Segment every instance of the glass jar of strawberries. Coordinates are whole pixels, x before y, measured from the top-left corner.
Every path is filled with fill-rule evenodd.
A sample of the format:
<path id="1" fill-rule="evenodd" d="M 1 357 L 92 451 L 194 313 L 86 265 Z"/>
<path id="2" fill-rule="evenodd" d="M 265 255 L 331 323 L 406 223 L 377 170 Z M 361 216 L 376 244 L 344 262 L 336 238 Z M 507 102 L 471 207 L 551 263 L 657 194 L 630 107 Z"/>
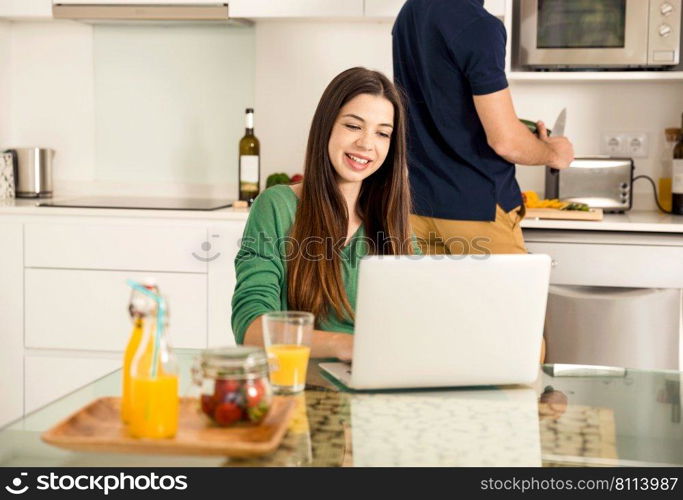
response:
<path id="1" fill-rule="evenodd" d="M 270 408 L 272 400 L 272 392 L 268 377 L 268 368 L 266 352 L 261 348 L 244 346 L 204 350 L 197 359 L 193 368 L 193 381 L 200 389 L 200 399 L 201 411 L 217 425 L 226 427 L 240 422 L 258 424 L 264 419 Z"/>

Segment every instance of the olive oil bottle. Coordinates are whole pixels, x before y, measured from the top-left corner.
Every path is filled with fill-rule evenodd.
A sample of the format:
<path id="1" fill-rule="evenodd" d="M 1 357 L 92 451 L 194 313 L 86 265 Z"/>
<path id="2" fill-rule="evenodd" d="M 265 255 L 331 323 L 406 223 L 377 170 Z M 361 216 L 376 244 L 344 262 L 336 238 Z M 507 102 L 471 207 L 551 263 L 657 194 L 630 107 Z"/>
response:
<path id="1" fill-rule="evenodd" d="M 661 174 L 659 179 L 658 194 L 659 203 L 665 211 L 670 212 L 672 208 L 672 181 L 673 159 L 673 152 L 677 143 L 681 130 L 680 128 L 671 127 L 665 129 L 665 139 L 661 162 Z"/>
<path id="2" fill-rule="evenodd" d="M 245 134 L 241 139 L 239 143 L 239 200 L 246 201 L 251 204 L 259 193 L 260 173 L 260 142 L 254 134 L 254 112 L 253 108 L 247 108 L 245 112 L 246 124 L 246 129 Z"/>
<path id="3" fill-rule="evenodd" d="M 672 213 L 678 215 L 683 215 L 683 132 L 681 132 L 678 137 L 678 141 L 673 152 L 672 179 Z"/>

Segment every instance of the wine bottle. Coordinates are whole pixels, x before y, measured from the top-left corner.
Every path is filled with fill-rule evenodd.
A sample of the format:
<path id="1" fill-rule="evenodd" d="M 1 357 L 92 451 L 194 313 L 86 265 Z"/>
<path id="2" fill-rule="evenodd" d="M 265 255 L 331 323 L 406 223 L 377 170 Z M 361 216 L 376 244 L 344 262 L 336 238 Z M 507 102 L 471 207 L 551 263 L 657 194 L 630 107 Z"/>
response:
<path id="1" fill-rule="evenodd" d="M 672 179 L 672 213 L 678 215 L 683 215 L 683 132 L 678 136 L 678 141 L 673 152 Z"/>
<path id="2" fill-rule="evenodd" d="M 239 143 L 239 200 L 246 201 L 251 204 L 259 193 L 260 171 L 260 142 L 254 134 L 254 112 L 253 108 L 247 108 L 245 112 L 246 114 L 246 129 L 245 134 L 241 139 Z"/>

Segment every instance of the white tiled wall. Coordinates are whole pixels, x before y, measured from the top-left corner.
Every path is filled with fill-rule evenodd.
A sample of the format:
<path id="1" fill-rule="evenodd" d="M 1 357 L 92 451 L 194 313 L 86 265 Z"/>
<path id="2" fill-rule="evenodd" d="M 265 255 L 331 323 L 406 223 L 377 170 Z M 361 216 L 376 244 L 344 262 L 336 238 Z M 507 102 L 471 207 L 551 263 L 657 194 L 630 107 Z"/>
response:
<path id="1" fill-rule="evenodd" d="M 54 167 L 55 189 L 65 180 L 91 180 L 93 176 L 94 140 L 94 108 L 93 87 L 92 26 L 78 23 L 49 22 L 15 22 L 11 24 L 10 67 L 10 114 L 11 130 L 7 146 L 33 146 L 54 148 L 56 152 Z"/>
<path id="2" fill-rule="evenodd" d="M 308 129 L 317 102 L 325 86 L 338 72 L 355 65 L 363 65 L 392 75 L 390 22 L 363 23 L 345 22 L 306 22 L 285 21 L 257 23 L 256 102 L 258 109 L 258 133 L 263 145 L 263 162 L 265 174 L 282 170 L 292 173 L 300 169 L 303 159 Z M 599 154 L 601 131 L 646 131 L 649 135 L 649 158 L 636 159 L 636 173 L 658 177 L 664 127 L 680 126 L 683 109 L 683 82 L 613 82 L 566 82 L 560 83 L 512 82 L 511 88 L 518 116 L 535 120 L 543 120 L 551 128 L 561 108 L 568 107 L 568 116 L 566 134 L 573 141 L 577 155 Z M 544 169 L 537 167 L 518 167 L 518 178 L 523 189 L 533 189 L 542 193 L 544 188 Z M 637 208 L 654 208 L 650 185 L 641 181 L 635 185 Z"/>
<path id="3" fill-rule="evenodd" d="M 90 25 L 68 21 L 0 23 L 0 146 L 41 144 L 55 148 L 55 188 L 95 181 L 99 187 L 139 183 L 144 194 L 152 185 L 162 191 L 172 185 L 214 187 L 234 197 L 237 172 L 236 147 L 243 130 L 243 108 L 253 103 L 256 111 L 255 127 L 262 146 L 262 179 L 274 171 L 300 172 L 312 114 L 325 86 L 340 71 L 359 64 L 392 75 L 390 21 L 308 21 L 282 20 L 259 22 L 252 28 L 230 28 L 211 25 L 186 25 L 174 28 L 146 25 Z M 678 125 L 683 107 L 683 84 L 679 82 L 512 82 L 511 87 L 519 117 L 543 120 L 551 127 L 561 107 L 568 107 L 567 135 L 573 140 L 577 154 L 598 154 L 601 131 L 646 131 L 649 135 L 649 157 L 636 160 L 637 172 L 658 177 L 663 128 Z M 535 167 L 520 167 L 518 177 L 523 188 L 543 191 L 543 170 Z M 652 207 L 650 186 L 642 182 L 636 185 L 638 209 Z"/>
<path id="4" fill-rule="evenodd" d="M 215 26 L 144 26 L 97 25 L 94 30 L 95 92 L 96 111 L 95 116 L 95 175 L 98 180 L 122 182 L 133 180 L 146 183 L 227 183 L 233 192 L 237 191 L 237 175 L 238 141 L 244 133 L 244 109 L 254 106 L 254 28 Z"/>
<path id="5" fill-rule="evenodd" d="M 10 130 L 10 82 L 8 77 L 0 77 L 0 149 L 9 140 Z M 11 24 L 6 21 L 0 21 L 0 75 L 9 75 L 11 66 L 10 61 L 11 31 Z"/>
<path id="6" fill-rule="evenodd" d="M 511 88 L 518 116 L 534 120 L 541 119 L 551 128 L 562 107 L 567 107 L 567 121 L 565 134 L 574 143 L 576 156 L 600 154 L 601 133 L 613 131 L 644 131 L 648 133 L 649 147 L 648 158 L 635 158 L 636 175 L 643 174 L 650 175 L 656 182 L 661 170 L 661 158 L 664 142 L 664 128 L 681 125 L 681 114 L 683 110 L 683 83 L 677 82 L 584 82 L 552 83 L 512 82 Z M 518 179 L 523 188 L 543 191 L 544 181 L 543 169 L 535 167 L 518 167 Z M 637 181 L 635 187 L 637 208 L 654 207 L 652 188 L 646 181 Z"/>
<path id="7" fill-rule="evenodd" d="M 55 148 L 54 181 L 56 194 L 82 189 L 103 192 L 131 188 L 130 183 L 144 186 L 139 194 L 167 194 L 162 191 L 186 183 L 208 188 L 219 186 L 227 194 L 237 190 L 237 144 L 244 131 L 244 108 L 254 104 L 254 28 L 211 25 L 93 25 L 68 21 L 2 22 L 0 26 L 0 147 L 35 146 Z M 171 194 L 204 194 L 202 189 L 186 193 L 176 188 Z"/>
<path id="8" fill-rule="evenodd" d="M 388 75 L 392 75 L 390 25 L 386 23 L 375 23 L 288 21 L 264 21 L 256 24 L 256 134 L 261 139 L 262 149 L 263 178 L 271 173 L 282 171 L 290 173 L 301 172 L 310 123 L 321 94 L 332 78 L 342 71 L 354 66 L 363 66 L 381 71 Z"/>

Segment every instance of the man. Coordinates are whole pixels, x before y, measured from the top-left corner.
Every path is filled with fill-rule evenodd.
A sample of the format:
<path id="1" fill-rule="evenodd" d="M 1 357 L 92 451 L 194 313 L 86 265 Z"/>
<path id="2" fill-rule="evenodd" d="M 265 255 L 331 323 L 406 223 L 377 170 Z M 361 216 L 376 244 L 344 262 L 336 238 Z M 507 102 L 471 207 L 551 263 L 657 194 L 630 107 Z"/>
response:
<path id="1" fill-rule="evenodd" d="M 527 253 L 519 224 L 525 213 L 519 187 L 515 177 L 515 164 L 546 165 L 559 169 L 567 168 L 573 159 L 573 147 L 565 137 L 548 137 L 543 122 L 538 122 L 539 137 L 534 136 L 515 114 L 504 70 L 506 34 L 502 22 L 483 9 L 483 0 L 408 0 L 400 12 L 393 28 L 393 58 L 395 80 L 407 95 L 409 143 L 409 169 L 414 208 L 411 223 L 424 253 L 466 254 L 471 253 Z"/>

